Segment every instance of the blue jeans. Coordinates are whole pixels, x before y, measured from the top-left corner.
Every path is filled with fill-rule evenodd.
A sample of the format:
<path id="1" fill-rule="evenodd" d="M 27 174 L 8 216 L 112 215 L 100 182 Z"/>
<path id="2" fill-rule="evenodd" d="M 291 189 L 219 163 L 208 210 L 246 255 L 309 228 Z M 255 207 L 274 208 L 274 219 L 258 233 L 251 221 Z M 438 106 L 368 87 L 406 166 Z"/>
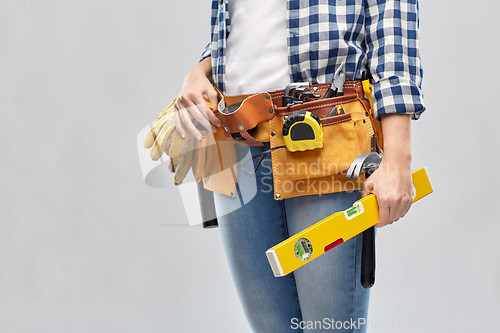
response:
<path id="1" fill-rule="evenodd" d="M 215 200 L 221 237 L 233 279 L 246 316 L 253 331 L 260 333 L 309 332 L 366 332 L 366 321 L 368 309 L 369 291 L 361 286 L 360 278 L 362 235 L 353 238 L 284 277 L 274 277 L 265 253 L 268 249 L 326 217 L 336 212 L 349 208 L 362 194 L 358 191 L 298 197 L 277 201 L 273 198 L 270 153 L 268 154 L 254 176 L 250 177 L 239 168 L 238 173 L 238 195 L 234 198 L 215 193 Z M 239 209 L 233 208 L 241 206 L 241 198 L 256 180 L 257 192 L 254 198 Z M 250 147 L 251 156 L 270 148 L 267 143 L 264 147 Z M 250 148 L 237 146 L 238 156 L 241 160 Z M 252 163 L 248 162 L 244 168 L 252 170 Z M 257 166 L 258 157 L 253 166 Z"/>

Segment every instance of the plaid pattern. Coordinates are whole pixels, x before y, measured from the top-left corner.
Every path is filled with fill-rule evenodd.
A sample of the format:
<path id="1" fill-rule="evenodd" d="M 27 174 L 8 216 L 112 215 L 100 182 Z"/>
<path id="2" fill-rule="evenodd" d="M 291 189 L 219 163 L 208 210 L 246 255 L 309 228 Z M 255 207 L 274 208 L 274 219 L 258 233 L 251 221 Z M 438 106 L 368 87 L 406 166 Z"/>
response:
<path id="1" fill-rule="evenodd" d="M 338 63 L 346 62 L 346 79 L 360 79 L 362 72 L 369 69 L 373 77 L 372 94 L 375 112 L 378 117 L 383 114 L 393 113 L 412 114 L 413 119 L 418 119 L 425 108 L 421 86 L 423 74 L 418 47 L 418 0 L 287 0 L 287 27 L 289 59 L 289 68 L 292 82 L 308 81 L 313 84 L 331 81 Z M 204 50 L 202 57 L 212 56 L 213 81 L 221 91 L 225 93 L 225 61 L 224 52 L 227 37 L 230 32 L 230 18 L 227 10 L 230 0 L 212 0 L 212 41 Z"/>

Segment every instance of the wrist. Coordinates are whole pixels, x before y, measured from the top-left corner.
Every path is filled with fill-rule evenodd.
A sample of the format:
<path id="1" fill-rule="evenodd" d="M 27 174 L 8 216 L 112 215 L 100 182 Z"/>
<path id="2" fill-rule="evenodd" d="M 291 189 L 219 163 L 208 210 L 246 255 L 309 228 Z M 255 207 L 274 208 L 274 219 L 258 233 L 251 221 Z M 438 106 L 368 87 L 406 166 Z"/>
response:
<path id="1" fill-rule="evenodd" d="M 411 122 L 410 115 L 394 114 L 388 114 L 381 117 L 383 133 L 384 133 L 384 161 L 406 168 L 410 168 L 412 158 L 411 135 Z"/>
<path id="2" fill-rule="evenodd" d="M 401 162 L 411 163 L 412 159 L 411 143 L 406 143 L 402 144 L 398 142 L 384 142 L 384 149 L 383 153 L 386 160 L 391 160 Z"/>
<path id="3" fill-rule="evenodd" d="M 212 72 L 211 61 L 211 57 L 206 57 L 197 64 L 191 71 L 191 73 L 197 76 L 203 76 L 212 81 Z"/>
<path id="4" fill-rule="evenodd" d="M 406 155 L 391 153 L 393 154 L 384 152 L 382 163 L 389 165 L 391 170 L 394 171 L 398 171 L 403 173 L 407 173 L 411 171 L 411 155 Z"/>

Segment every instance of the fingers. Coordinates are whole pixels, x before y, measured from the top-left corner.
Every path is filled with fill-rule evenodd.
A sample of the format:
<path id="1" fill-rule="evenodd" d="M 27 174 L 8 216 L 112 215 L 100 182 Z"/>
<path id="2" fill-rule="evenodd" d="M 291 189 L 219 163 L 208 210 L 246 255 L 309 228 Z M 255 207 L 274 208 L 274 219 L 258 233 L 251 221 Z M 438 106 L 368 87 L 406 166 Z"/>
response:
<path id="1" fill-rule="evenodd" d="M 385 196 L 381 195 L 378 196 L 377 199 L 379 207 L 379 220 L 376 226 L 381 227 L 392 224 L 400 219 L 404 217 L 409 210 L 411 206 L 412 201 L 408 194 L 402 191 L 400 192 L 392 192 Z"/>
<path id="2" fill-rule="evenodd" d="M 174 116 L 176 127 L 181 135 L 186 136 L 186 130 L 199 140 L 201 140 L 204 136 L 202 132 L 196 128 L 196 127 L 193 123 L 192 118 L 193 118 L 208 131 L 215 132 L 220 125 L 220 121 L 214 114 L 205 101 L 205 99 L 211 99 L 210 104 L 217 106 L 217 95 L 209 94 L 207 93 L 203 96 L 197 92 L 189 91 L 191 92 L 182 93 L 179 97 L 174 105 L 175 112 Z"/>
<path id="3" fill-rule="evenodd" d="M 400 182 L 386 177 L 380 173 L 374 174 L 370 178 L 365 181 L 363 185 L 362 196 L 364 197 L 370 194 L 374 194 L 377 200 L 379 211 L 379 219 L 376 225 L 378 228 L 393 224 L 406 215 L 411 206 L 412 202 L 411 192 L 407 190 L 407 184 L 403 185 L 404 182 Z"/>
<path id="4" fill-rule="evenodd" d="M 180 112 L 176 111 L 174 113 L 174 122 L 176 129 L 183 139 L 184 138 L 186 137 L 186 132 L 182 124 L 182 122 L 180 118 L 179 113 Z M 177 109 L 177 106 L 174 107 Z"/>
<path id="5" fill-rule="evenodd" d="M 379 202 L 379 220 L 376 226 L 381 227 L 392 224 L 395 221 L 391 221 L 390 218 L 391 211 L 390 206 L 384 203 Z"/>
<path id="6" fill-rule="evenodd" d="M 167 152 L 169 140 L 170 138 L 171 140 L 172 133 L 175 129 L 175 127 L 172 123 L 171 125 L 165 126 L 162 130 L 158 136 L 158 140 L 157 140 L 159 145 L 160 155 Z"/>
<path id="7" fill-rule="evenodd" d="M 395 204 L 396 207 L 398 207 L 398 211 L 395 214 L 395 222 L 406 215 L 409 210 L 411 206 L 412 202 L 411 194 L 405 192 L 401 192 L 401 195 L 398 200 Z"/>
<path id="8" fill-rule="evenodd" d="M 368 179 L 363 183 L 362 192 L 362 197 L 366 197 L 367 195 L 372 194 L 377 198 L 377 202 L 379 207 L 379 218 L 378 222 L 375 226 L 380 228 L 386 225 L 388 220 L 389 212 L 389 207 L 383 201 L 379 194 L 375 192 L 376 184 L 372 179 L 377 178 L 373 175 L 372 178 Z"/>
<path id="9" fill-rule="evenodd" d="M 394 207 L 393 212 L 391 210 L 390 219 L 393 223 L 404 217 L 409 210 L 411 206 L 412 202 L 411 193 L 409 193 L 402 188 L 401 190 L 391 198 L 390 207 Z"/>
<path id="10" fill-rule="evenodd" d="M 182 154 L 178 155 L 178 160 L 177 164 L 174 157 L 175 174 L 174 177 L 174 181 L 175 185 L 180 185 L 185 178 L 187 174 L 191 168 L 194 155 L 194 137 L 187 137 L 187 142 L 184 142 L 184 146 L 183 149 Z"/>
<path id="11" fill-rule="evenodd" d="M 205 101 L 206 100 L 201 99 L 201 100 L 196 101 L 196 104 L 194 104 L 189 107 L 188 106 L 188 111 L 198 123 L 202 125 L 206 130 L 211 131 L 211 125 L 208 119 L 208 112 L 212 113 L 212 112 L 208 107 Z"/>
<path id="12" fill-rule="evenodd" d="M 210 92 L 206 94 L 205 98 L 211 105 L 213 109 L 212 111 L 209 107 L 207 110 L 208 119 L 212 125 L 212 130 L 215 130 L 214 133 L 216 132 L 217 128 L 221 126 L 221 122 L 217 116 L 215 116 L 214 111 L 217 111 L 218 107 L 218 99 L 217 92 L 212 88 Z"/>
<path id="13" fill-rule="evenodd" d="M 362 193 L 362 198 L 370 194 L 374 194 L 377 199 L 377 201 L 379 208 L 379 218 L 378 222 L 375 226 L 380 228 L 388 224 L 390 214 L 390 210 L 389 206 L 379 194 L 375 192 L 376 187 L 376 183 L 371 178 L 366 180 L 363 184 Z M 372 177 L 375 178 L 375 176 Z"/>
<path id="14" fill-rule="evenodd" d="M 194 112 L 193 107 L 186 107 L 180 105 L 176 102 L 175 106 L 174 117 L 174 122 L 177 129 L 182 138 L 186 138 L 186 130 L 199 140 L 203 137 L 200 131 L 196 128 L 191 119 L 190 111 L 192 110 Z M 195 107 L 196 111 L 199 108 Z"/>
<path id="15" fill-rule="evenodd" d="M 205 128 L 210 131 L 213 131 L 210 123 L 208 120 L 206 103 L 200 104 L 195 105 L 190 102 L 186 102 L 185 104 L 189 104 L 189 106 L 185 106 L 177 105 L 176 108 L 177 111 L 174 114 L 174 118 L 176 127 L 183 138 L 186 137 L 186 130 L 199 140 L 201 140 L 204 136 L 202 132 L 196 128 L 193 122 L 192 117 Z"/>
<path id="16" fill-rule="evenodd" d="M 153 125 L 150 131 L 147 135 L 144 142 L 144 147 L 148 149 L 152 147 L 159 133 L 163 127 L 164 126 L 170 121 L 171 121 L 171 118 L 167 117 L 162 117 L 157 120 Z"/>
<path id="17" fill-rule="evenodd" d="M 364 197 L 370 194 L 372 194 L 375 186 L 374 182 L 373 182 L 369 179 L 367 179 L 363 184 L 362 193 L 362 197 Z"/>
<path id="18" fill-rule="evenodd" d="M 208 105 L 206 105 L 206 109 L 205 111 L 208 117 L 208 119 L 210 123 L 210 127 L 211 131 L 215 134 L 217 131 L 217 127 L 220 127 L 221 125 L 220 121 L 215 115 Z M 217 125 L 214 125 L 214 121 L 215 123 Z"/>
<path id="19" fill-rule="evenodd" d="M 152 147 L 154 143 L 155 139 L 155 135 L 153 131 L 151 130 L 150 130 L 147 135 L 144 142 L 144 147 L 148 149 Z"/>

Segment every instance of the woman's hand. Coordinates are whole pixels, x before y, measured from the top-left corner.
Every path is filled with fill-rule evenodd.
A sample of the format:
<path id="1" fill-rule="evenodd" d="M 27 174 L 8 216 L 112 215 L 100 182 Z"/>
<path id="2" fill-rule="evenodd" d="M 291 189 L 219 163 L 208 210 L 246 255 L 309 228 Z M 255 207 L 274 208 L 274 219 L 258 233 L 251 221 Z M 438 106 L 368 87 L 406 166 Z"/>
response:
<path id="1" fill-rule="evenodd" d="M 392 114 L 382 115 L 382 127 L 384 135 L 384 155 L 381 163 L 379 167 L 363 184 L 363 197 L 371 193 L 376 196 L 379 208 L 379 220 L 376 226 L 381 227 L 391 224 L 397 221 L 404 216 L 410 209 L 412 202 L 411 154 L 410 115 Z"/>
<path id="2" fill-rule="evenodd" d="M 209 101 L 216 111 L 218 102 L 217 94 L 209 79 L 211 76 L 211 58 L 207 57 L 199 63 L 189 72 L 184 81 L 183 86 L 178 96 L 174 105 L 174 120 L 176 128 L 183 139 L 186 135 L 186 128 L 196 139 L 201 140 L 207 133 L 196 128 L 192 121 L 192 117 L 198 121 L 207 131 L 210 130 L 214 133 L 217 131 L 217 127 L 221 126 L 220 120 L 215 116 L 213 111 L 209 108 L 205 101 Z"/>

